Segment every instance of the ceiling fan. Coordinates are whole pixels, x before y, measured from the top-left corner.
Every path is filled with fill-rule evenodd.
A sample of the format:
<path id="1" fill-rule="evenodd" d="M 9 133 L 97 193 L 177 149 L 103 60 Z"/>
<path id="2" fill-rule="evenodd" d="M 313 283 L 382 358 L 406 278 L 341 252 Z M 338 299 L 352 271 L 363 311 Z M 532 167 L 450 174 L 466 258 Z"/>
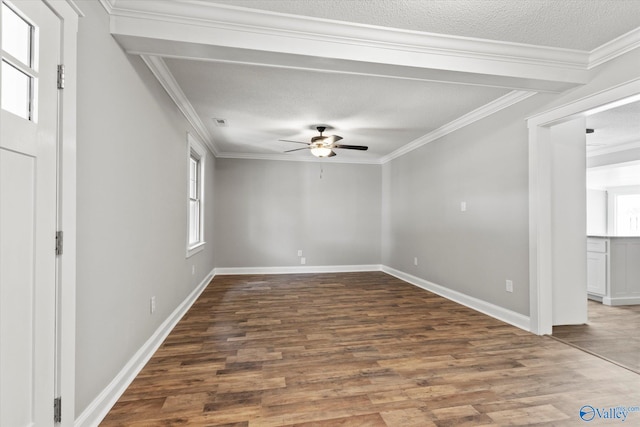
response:
<path id="1" fill-rule="evenodd" d="M 337 135 L 323 136 L 323 132 L 326 130 L 326 126 L 317 126 L 316 128 L 320 134 L 319 136 L 315 136 L 311 138 L 311 142 L 307 143 L 298 141 L 286 140 L 279 140 L 285 142 L 290 142 L 307 145 L 307 147 L 289 150 L 285 151 L 285 153 L 302 150 L 309 149 L 313 155 L 320 158 L 325 157 L 330 157 L 337 156 L 333 149 L 351 149 L 364 151 L 368 150 L 368 146 L 338 144 L 335 143 L 343 139 L 342 137 Z"/>

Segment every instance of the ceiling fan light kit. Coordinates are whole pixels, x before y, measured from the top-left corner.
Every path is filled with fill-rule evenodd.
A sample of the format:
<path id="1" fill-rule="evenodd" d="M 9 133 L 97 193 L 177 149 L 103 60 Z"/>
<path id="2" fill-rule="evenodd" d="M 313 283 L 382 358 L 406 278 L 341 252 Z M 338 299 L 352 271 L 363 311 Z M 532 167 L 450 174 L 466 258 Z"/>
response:
<path id="1" fill-rule="evenodd" d="M 305 144 L 309 147 L 284 151 L 285 153 L 307 149 L 310 149 L 311 154 L 319 158 L 330 157 L 337 156 L 333 149 L 353 149 L 362 151 L 366 151 L 368 148 L 367 146 L 347 145 L 340 145 L 335 143 L 343 139 L 343 138 L 337 135 L 325 136 L 322 135 L 326 128 L 326 126 L 317 126 L 316 128 L 320 134 L 319 136 L 315 136 L 311 138 L 311 142 L 307 143 L 298 141 L 284 140 L 279 141 L 298 143 L 301 144 Z"/>
<path id="2" fill-rule="evenodd" d="M 310 149 L 312 154 L 317 157 L 328 157 L 332 153 L 332 149 L 330 147 L 319 145 L 321 146 L 315 146 Z"/>

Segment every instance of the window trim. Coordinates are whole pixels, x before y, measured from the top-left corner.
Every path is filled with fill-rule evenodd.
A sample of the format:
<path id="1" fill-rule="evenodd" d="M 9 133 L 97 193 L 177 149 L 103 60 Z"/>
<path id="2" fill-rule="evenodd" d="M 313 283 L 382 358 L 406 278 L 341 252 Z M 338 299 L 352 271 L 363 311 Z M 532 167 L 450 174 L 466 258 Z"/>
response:
<path id="1" fill-rule="evenodd" d="M 187 150 L 186 163 L 187 167 L 186 204 L 187 215 L 186 230 L 186 259 L 203 250 L 206 244 L 205 237 L 205 223 L 204 219 L 205 215 L 205 189 L 206 163 L 207 151 L 204 145 L 189 133 L 187 133 Z M 191 158 L 197 158 L 199 166 L 197 172 L 198 183 L 196 192 L 197 191 L 199 199 L 199 217 L 198 221 L 199 231 L 199 237 L 198 241 L 192 244 L 190 241 L 191 217 L 191 172 Z"/>

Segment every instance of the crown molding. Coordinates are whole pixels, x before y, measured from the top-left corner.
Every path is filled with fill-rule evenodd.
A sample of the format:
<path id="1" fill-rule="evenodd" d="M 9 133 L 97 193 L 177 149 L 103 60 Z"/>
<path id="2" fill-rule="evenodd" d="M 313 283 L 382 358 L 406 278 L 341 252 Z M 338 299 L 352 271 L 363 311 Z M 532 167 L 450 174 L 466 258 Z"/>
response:
<path id="1" fill-rule="evenodd" d="M 614 153 L 632 150 L 640 148 L 640 140 L 639 140 L 608 146 L 604 146 L 599 148 L 595 148 L 590 150 L 587 147 L 587 152 L 586 156 L 589 158 Z"/>
<path id="2" fill-rule="evenodd" d="M 474 110 L 407 144 L 387 155 L 381 158 L 381 163 L 386 163 L 396 158 L 404 155 L 428 143 L 432 142 L 473 123 L 500 111 L 526 99 L 536 94 L 536 92 L 520 91 L 513 91 L 505 95 Z"/>
<path id="3" fill-rule="evenodd" d="M 116 16 L 188 24 L 204 27 L 219 27 L 241 32 L 249 32 L 265 35 L 295 36 L 311 40 L 328 40 L 364 46 L 382 44 L 388 49 L 411 50 L 444 50 L 457 52 L 462 56 L 498 58 L 502 57 L 515 62 L 556 64 L 571 68 L 582 69 L 586 64 L 587 52 L 578 50 L 448 35 L 341 21 L 260 10 L 195 0 L 153 2 L 137 0 L 99 0 L 111 4 L 111 15 Z"/>
<path id="4" fill-rule="evenodd" d="M 591 52 L 428 33 L 263 11 L 194 0 L 152 2 L 141 0 L 98 0 L 111 16 L 111 32 L 129 53 L 139 54 L 196 131 L 217 158 L 347 163 L 382 164 L 534 95 L 538 91 L 559 92 L 587 81 L 589 70 L 640 46 L 640 27 L 595 49 Z M 365 160 L 354 160 L 337 157 L 330 159 L 305 158 L 281 154 L 221 152 L 204 124 L 160 57 L 168 56 L 226 62 L 225 54 L 237 61 L 254 52 L 264 53 L 248 59 L 257 65 L 280 66 L 288 68 L 330 67 L 323 71 L 454 82 L 517 89 L 504 96 L 469 113 L 415 140 L 386 156 Z M 264 62 L 270 53 L 276 63 Z M 316 56 L 324 59 L 318 62 Z"/>
<path id="5" fill-rule="evenodd" d="M 338 154 L 337 156 L 330 158 L 318 158 L 312 155 L 302 157 L 283 154 L 273 154 L 245 153 L 221 152 L 215 155 L 219 158 L 240 159 L 257 160 L 286 161 L 301 162 L 328 163 L 355 164 L 363 164 L 380 165 L 381 163 L 380 158 L 366 159 L 351 159 L 342 157 Z"/>
<path id="6" fill-rule="evenodd" d="M 78 5 L 76 0 L 65 0 L 66 2 L 79 17 L 84 17 L 85 15 L 84 13 Z"/>
<path id="7" fill-rule="evenodd" d="M 619 57 L 632 50 L 640 47 L 640 27 L 639 27 L 621 36 L 614 39 L 591 51 L 589 55 L 589 60 L 588 69 L 591 69 Z"/>
<path id="8" fill-rule="evenodd" d="M 145 62 L 151 71 L 169 95 L 199 136 L 205 143 L 212 153 L 217 156 L 219 151 L 212 136 L 188 99 L 166 65 L 163 59 L 155 56 L 141 55 L 142 60 Z"/>
<path id="9" fill-rule="evenodd" d="M 640 46 L 640 27 L 614 39 L 590 51 L 542 46 L 468 37 L 446 35 L 325 19 L 218 4 L 200 0 L 185 0 L 178 2 L 155 2 L 136 0 L 99 0 L 109 15 L 141 19 L 146 19 L 208 27 L 218 27 L 236 31 L 256 33 L 266 35 L 296 36 L 312 40 L 339 41 L 364 47 L 383 43 L 389 49 L 456 52 L 460 57 L 498 59 L 533 65 L 559 66 L 581 70 L 597 67 Z M 78 9 L 73 0 L 67 0 Z"/>
<path id="10" fill-rule="evenodd" d="M 628 104 L 634 102 L 640 101 L 640 77 L 586 96 L 578 99 L 568 104 L 558 106 L 546 111 L 540 112 L 526 118 L 529 129 L 536 127 L 546 127 L 561 123 L 567 119 L 588 113 L 590 115 Z"/>
<path id="11" fill-rule="evenodd" d="M 266 160 L 295 161 L 364 164 L 384 164 L 398 157 L 402 156 L 427 144 L 443 137 L 453 132 L 520 102 L 523 101 L 536 94 L 536 92 L 520 91 L 513 91 L 460 117 L 421 137 L 414 140 L 391 153 L 385 156 L 373 159 L 341 159 L 338 157 L 330 159 L 321 159 L 311 156 L 307 158 L 288 156 L 284 154 L 265 154 L 220 152 L 216 157 L 223 158 Z"/>
<path id="12" fill-rule="evenodd" d="M 114 7 L 115 0 L 98 0 L 100 4 L 101 4 L 108 14 L 112 15 L 114 12 L 115 5 Z"/>
<path id="13" fill-rule="evenodd" d="M 559 92 L 587 81 L 588 52 L 584 51 L 413 31 L 256 10 L 199 1 L 164 2 L 111 0 L 111 32 L 130 53 L 148 54 L 166 56 L 173 54 L 202 55 L 200 59 L 215 60 L 211 47 L 226 49 L 241 49 L 245 52 L 263 52 L 301 57 L 320 57 L 330 60 L 364 64 L 369 68 L 376 66 L 428 71 L 428 78 L 435 80 L 466 79 L 469 84 L 488 83 L 499 88 L 501 79 L 505 80 L 505 87 L 532 90 Z M 174 42 L 175 46 L 167 47 L 167 42 Z M 387 68 L 386 73 L 398 72 Z"/>

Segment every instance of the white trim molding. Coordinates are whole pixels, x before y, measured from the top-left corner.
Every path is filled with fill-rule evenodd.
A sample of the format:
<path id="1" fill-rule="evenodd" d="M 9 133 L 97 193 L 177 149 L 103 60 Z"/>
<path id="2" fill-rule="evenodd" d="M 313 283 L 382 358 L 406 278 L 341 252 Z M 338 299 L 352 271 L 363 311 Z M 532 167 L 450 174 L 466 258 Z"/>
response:
<path id="1" fill-rule="evenodd" d="M 111 33 L 129 54 L 139 54 L 216 157 L 306 161 L 301 157 L 285 157 L 279 154 L 220 152 L 211 134 L 171 74 L 162 58 L 178 58 L 205 61 L 236 63 L 334 73 L 464 84 L 513 89 L 511 93 L 411 142 L 405 146 L 380 158 L 352 161 L 341 159 L 336 162 L 383 164 L 424 144 L 522 100 L 538 92 L 560 92 L 588 82 L 590 69 L 612 60 L 640 46 L 640 28 L 631 31 L 591 51 L 568 49 L 431 33 L 332 20 L 218 4 L 197 0 L 170 2 L 99 0 L 110 16 Z"/>
<path id="2" fill-rule="evenodd" d="M 511 92 L 472 111 L 409 143 L 389 154 L 381 159 L 381 163 L 385 163 L 410 152 L 426 144 L 441 138 L 453 132 L 498 112 L 530 97 L 536 94 L 536 92 L 522 91 L 511 91 Z"/>
<path id="3" fill-rule="evenodd" d="M 185 299 L 157 329 L 154 333 L 136 353 L 109 384 L 91 403 L 75 421 L 74 427 L 93 427 L 98 425 L 162 344 L 162 343 L 207 287 L 216 276 L 230 275 L 328 273 L 382 271 L 403 281 L 431 292 L 529 332 L 529 317 L 447 288 L 381 264 L 367 264 L 363 265 L 304 266 L 274 267 L 257 267 L 215 268 L 206 277 Z"/>
<path id="4" fill-rule="evenodd" d="M 221 152 L 215 156 L 221 158 L 260 160 L 291 161 L 301 162 L 332 163 L 361 164 L 374 164 L 379 165 L 381 162 L 378 157 L 373 157 L 349 158 L 341 156 L 319 158 L 314 156 L 298 156 L 283 154 L 268 154 L 248 153 L 226 152 Z"/>
<path id="5" fill-rule="evenodd" d="M 523 315 L 485 301 L 467 295 L 387 266 L 378 264 L 371 264 L 367 265 L 344 265 L 322 266 L 295 266 L 273 267 L 253 267 L 215 268 L 215 276 L 230 275 L 245 275 L 298 274 L 323 273 L 355 272 L 381 271 L 408 283 L 434 293 L 455 302 L 524 330 L 530 331 L 530 322 L 529 317 Z"/>
<path id="6" fill-rule="evenodd" d="M 636 305 L 640 304 L 640 297 L 614 297 L 606 296 L 602 298 L 602 303 L 606 305 L 613 306 Z"/>
<path id="7" fill-rule="evenodd" d="M 204 142 L 212 153 L 217 156 L 218 150 L 211 134 L 176 81 L 163 59 L 161 57 L 145 55 L 141 55 L 142 59 L 177 106 L 195 130 L 198 135 Z"/>
<path id="8" fill-rule="evenodd" d="M 242 267 L 216 268 L 215 271 L 216 276 L 223 275 L 240 275 L 263 274 L 267 275 L 276 274 L 300 274 L 323 273 L 356 272 L 382 271 L 382 266 L 378 264 L 373 264 L 369 265 L 340 265 L 318 266 L 292 266 L 270 267 Z"/>
<path id="9" fill-rule="evenodd" d="M 531 331 L 540 335 L 551 334 L 553 325 L 553 267 L 554 260 L 553 249 L 554 232 L 551 221 L 552 209 L 551 197 L 554 181 L 550 166 L 554 161 L 551 145 L 551 127 L 574 118 L 617 107 L 640 99 L 640 78 L 618 85 L 535 115 L 527 119 L 529 133 L 529 273 Z"/>
<path id="10" fill-rule="evenodd" d="M 131 383 L 157 350 L 169 334 L 198 298 L 215 276 L 215 268 L 206 277 L 185 299 L 157 329 L 152 335 L 127 363 L 109 384 L 88 406 L 75 421 L 74 427 L 93 427 L 99 424 Z"/>
<path id="11" fill-rule="evenodd" d="M 609 146 L 604 146 L 587 151 L 587 158 L 595 157 L 608 154 L 621 152 L 634 150 L 640 148 L 640 140 Z"/>
<path id="12" fill-rule="evenodd" d="M 186 236 L 186 259 L 204 250 L 206 244 L 205 235 L 205 213 L 207 209 L 206 192 L 206 175 L 207 151 L 204 145 L 187 131 L 187 147 L 186 160 L 187 164 L 186 189 L 186 209 L 187 213 Z M 191 159 L 197 160 L 199 164 L 196 171 L 197 177 L 197 184 L 196 189 L 199 202 L 198 222 L 197 226 L 198 234 L 198 239 L 193 245 L 190 241 L 190 234 L 193 220 L 196 219 L 191 216 L 190 204 L 191 180 Z"/>
<path id="13" fill-rule="evenodd" d="M 610 61 L 636 48 L 640 47 L 640 27 L 639 27 L 621 36 L 614 39 L 591 51 L 589 57 L 589 63 L 588 68 L 591 69 Z"/>
<path id="14" fill-rule="evenodd" d="M 63 396 L 63 402 L 60 426 L 66 427 L 71 426 L 75 417 L 76 385 L 76 307 L 77 223 L 77 90 L 78 86 L 77 79 L 77 44 L 79 17 L 85 16 L 73 0 L 48 0 L 47 4 L 62 21 L 61 32 L 62 43 L 60 53 L 60 63 L 65 64 L 65 89 L 59 92 L 59 145 L 58 229 L 64 231 L 64 251 L 58 258 L 57 272 L 58 276 L 57 288 L 56 315 L 57 319 L 56 332 L 58 336 L 56 378 L 56 396 Z"/>
<path id="15" fill-rule="evenodd" d="M 459 292 L 387 266 L 383 266 L 382 271 L 406 282 L 455 302 L 524 330 L 530 331 L 530 318 L 524 315 Z"/>
<path id="16" fill-rule="evenodd" d="M 350 159 L 342 157 L 327 159 L 319 159 L 312 156 L 302 157 L 296 157 L 279 154 L 230 153 L 224 152 L 219 153 L 215 156 L 221 158 L 296 161 L 305 161 L 316 162 L 321 161 L 334 163 L 367 164 L 384 164 L 394 159 L 409 153 L 421 147 L 426 144 L 437 140 L 447 135 L 509 107 L 515 104 L 525 100 L 537 93 L 528 91 L 512 91 L 507 94 L 476 109 L 405 145 L 391 153 L 380 158 L 370 158 Z"/>
<path id="17" fill-rule="evenodd" d="M 128 53 L 179 57 L 208 60 L 255 62 L 273 66 L 332 69 L 344 72 L 357 72 L 440 81 L 448 81 L 525 90 L 559 92 L 587 82 L 589 52 L 576 50 L 429 33 L 257 10 L 197 1 L 169 2 L 121 2 L 113 1 L 110 8 L 112 33 Z M 309 57 L 309 51 L 326 60 L 321 64 Z M 242 49 L 242 55 L 237 55 L 237 49 Z"/>

